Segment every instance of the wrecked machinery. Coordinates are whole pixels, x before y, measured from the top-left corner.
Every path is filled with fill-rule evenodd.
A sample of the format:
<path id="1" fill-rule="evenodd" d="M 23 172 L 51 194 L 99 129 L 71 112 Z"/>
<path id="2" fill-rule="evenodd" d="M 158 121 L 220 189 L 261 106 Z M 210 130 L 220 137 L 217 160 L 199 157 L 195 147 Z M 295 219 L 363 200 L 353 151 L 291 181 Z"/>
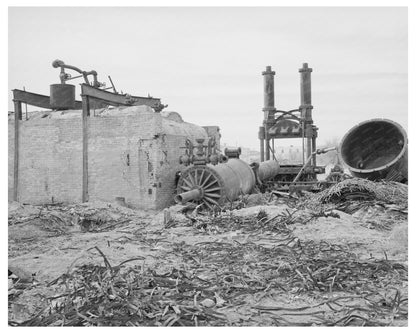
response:
<path id="1" fill-rule="evenodd" d="M 275 140 L 298 138 L 302 138 L 302 164 L 293 164 L 287 165 L 280 163 L 280 169 L 276 176 L 270 179 L 268 183 L 272 188 L 283 190 L 317 190 L 340 181 L 348 177 L 343 171 L 342 162 L 350 171 L 352 176 L 372 180 L 388 180 L 402 182 L 407 182 L 408 175 L 407 156 L 407 136 L 405 131 L 399 124 L 387 119 L 374 119 L 365 121 L 353 127 L 344 137 L 338 147 L 316 149 L 316 140 L 318 133 L 318 129 L 314 124 L 312 116 L 311 79 L 312 69 L 305 62 L 300 70 L 300 104 L 299 108 L 287 111 L 275 109 L 274 82 L 275 73 L 268 65 L 263 73 L 264 81 L 264 105 L 263 109 L 264 117 L 263 124 L 259 129 L 260 151 L 260 161 L 276 160 Z M 338 161 L 324 181 L 317 181 L 317 175 L 325 173 L 325 167 L 316 165 L 316 155 L 324 153 L 336 149 Z"/>
<path id="2" fill-rule="evenodd" d="M 276 176 L 279 171 L 279 165 L 277 161 L 273 160 L 257 163 L 249 164 L 239 159 L 241 152 L 241 148 L 229 149 L 225 149 L 225 155 L 218 154 L 215 149 L 215 145 L 211 137 L 207 145 L 203 144 L 204 140 L 197 140 L 197 144 L 195 147 L 190 140 L 187 141 L 185 154 L 180 157 L 180 162 L 186 166 L 186 169 L 181 172 L 177 184 L 177 193 L 175 197 L 175 202 L 183 204 L 190 202 L 197 205 L 203 205 L 209 208 L 219 207 L 238 198 L 239 195 L 251 193 L 256 185 L 261 185 L 262 181 Z"/>
<path id="3" fill-rule="evenodd" d="M 269 65 L 263 73 L 264 91 L 263 122 L 259 129 L 260 153 L 260 163 L 249 164 L 239 159 L 240 149 L 225 149 L 225 155 L 219 154 L 212 138 L 205 145 L 203 139 L 197 141 L 196 145 L 189 140 L 186 142 L 185 153 L 180 159 L 180 163 L 186 166 L 177 179 L 175 202 L 202 204 L 210 208 L 235 200 L 239 195 L 251 193 L 257 184 L 262 189 L 269 187 L 280 190 L 320 190 L 324 182 L 318 182 L 317 175 L 325 173 L 325 167 L 316 165 L 316 155 L 333 150 L 339 150 L 341 160 L 350 170 L 353 176 L 374 180 L 383 179 L 406 182 L 407 178 L 407 135 L 403 128 L 392 121 L 384 119 L 374 119 L 361 123 L 350 130 L 344 137 L 339 147 L 317 149 L 316 144 L 318 129 L 314 124 L 312 116 L 311 79 L 311 70 L 305 62 L 300 69 L 300 107 L 287 111 L 275 109 L 274 79 L 275 73 Z M 51 66 L 60 69 L 59 77 L 60 83 L 50 85 L 50 97 L 14 88 L 13 95 L 15 110 L 15 135 L 14 178 L 14 200 L 17 200 L 17 188 L 19 173 L 19 122 L 22 118 L 22 103 L 55 110 L 82 109 L 83 151 L 83 167 L 82 202 L 88 201 L 88 133 L 86 124 L 91 109 L 112 106 L 148 105 L 158 113 L 165 107 L 159 98 L 134 96 L 118 92 L 110 76 L 111 87 L 106 88 L 104 84 L 98 81 L 98 75 L 95 70 L 85 71 L 56 59 Z M 275 140 L 290 139 L 302 139 L 302 164 L 285 164 L 277 162 Z M 343 168 L 337 163 L 326 183 L 334 183 L 344 178 Z M 75 86 L 66 82 L 82 77 L 81 91 L 82 101 L 75 100 Z M 73 76 L 67 70 L 75 71 L 79 75 Z"/>
<path id="4" fill-rule="evenodd" d="M 249 164 L 239 159 L 241 151 L 239 148 L 225 150 L 225 155 L 217 155 L 213 144 L 210 140 L 206 146 L 201 139 L 196 147 L 188 139 L 185 154 L 180 157 L 180 163 L 187 166 L 178 179 L 175 201 L 183 204 L 189 202 L 196 204 L 201 204 L 211 208 L 233 201 L 241 194 L 248 194 L 252 192 L 256 185 L 263 190 L 270 186 L 275 189 L 295 191 L 299 189 L 320 189 L 322 184 L 318 184 L 316 175 L 325 173 L 325 167 L 316 165 L 316 155 L 337 149 L 337 147 L 321 149 L 316 148 L 317 127 L 313 125 L 311 98 L 311 70 L 305 62 L 300 70 L 301 76 L 301 104 L 299 108 L 288 111 L 279 110 L 275 109 L 274 84 L 274 72 L 269 65 L 263 73 L 264 81 L 264 121 L 259 131 L 260 147 L 260 163 Z M 303 146 L 303 164 L 281 165 L 277 160 L 275 152 L 275 139 L 287 139 L 290 138 L 300 138 L 307 144 Z M 342 175 L 334 181 L 336 182 L 343 179 L 343 171 L 341 167 L 333 172 Z"/>
<path id="5" fill-rule="evenodd" d="M 310 189 L 317 184 L 317 174 L 321 174 L 325 173 L 325 167 L 316 165 L 316 154 L 324 152 L 316 149 L 316 141 L 318 129 L 313 123 L 312 113 L 311 82 L 311 76 L 312 68 L 309 68 L 307 62 L 299 69 L 300 75 L 300 106 L 295 109 L 286 111 L 275 109 L 274 80 L 275 73 L 269 65 L 262 74 L 264 79 L 264 106 L 262 110 L 264 114 L 263 124 L 259 129 L 260 151 L 260 161 L 276 160 L 275 140 L 299 138 L 297 139 L 302 139 L 302 164 L 296 164 L 280 165 L 279 173 L 272 179 L 273 187 L 282 190 L 294 189 L 299 188 L 306 189 Z"/>

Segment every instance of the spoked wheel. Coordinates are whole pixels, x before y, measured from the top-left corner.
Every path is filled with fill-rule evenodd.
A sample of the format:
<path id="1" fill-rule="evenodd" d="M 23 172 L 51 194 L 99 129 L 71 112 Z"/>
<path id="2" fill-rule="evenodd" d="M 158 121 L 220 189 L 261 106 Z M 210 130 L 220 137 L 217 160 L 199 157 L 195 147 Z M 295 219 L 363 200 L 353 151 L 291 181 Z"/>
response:
<path id="1" fill-rule="evenodd" d="M 205 167 L 192 167 L 184 171 L 178 182 L 177 193 L 175 201 L 179 203 L 191 202 L 197 205 L 202 204 L 211 209 L 220 204 L 222 196 L 222 188 L 220 179 L 213 170 Z"/>

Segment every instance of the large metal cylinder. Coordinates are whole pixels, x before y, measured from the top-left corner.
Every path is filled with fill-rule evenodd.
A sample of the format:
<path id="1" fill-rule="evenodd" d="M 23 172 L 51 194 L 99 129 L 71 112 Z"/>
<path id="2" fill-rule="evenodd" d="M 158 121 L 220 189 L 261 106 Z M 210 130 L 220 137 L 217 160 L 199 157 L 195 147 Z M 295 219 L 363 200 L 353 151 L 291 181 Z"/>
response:
<path id="1" fill-rule="evenodd" d="M 184 203 L 190 201 L 197 203 L 202 203 L 211 208 L 215 206 L 222 205 L 227 202 L 235 200 L 240 194 L 249 194 L 255 185 L 255 176 L 253 171 L 247 163 L 239 159 L 231 159 L 227 162 L 216 165 L 190 166 L 182 174 L 178 182 L 177 193 L 174 200 L 178 203 Z"/>
<path id="2" fill-rule="evenodd" d="M 182 204 L 191 201 L 198 204 L 203 203 L 208 207 L 220 206 L 227 202 L 237 199 L 240 194 L 249 194 L 253 189 L 256 183 L 255 175 L 249 164 L 237 158 L 230 158 L 228 162 L 215 165 L 192 166 L 187 168 L 182 174 L 178 182 L 177 193 L 175 197 L 175 201 Z M 265 162 L 260 163 L 258 170 L 258 176 L 261 181 L 274 177 L 279 171 L 279 165 L 277 161 L 270 160 Z"/>
<path id="3" fill-rule="evenodd" d="M 69 109 L 75 109 L 75 86 L 68 84 L 51 84 L 50 87 L 50 105 L 52 109 L 62 110 Z"/>
<path id="4" fill-rule="evenodd" d="M 262 181 L 275 177 L 278 173 L 280 168 L 279 163 L 275 160 L 271 160 L 260 163 L 258 171 L 258 176 L 260 181 Z"/>
<path id="5" fill-rule="evenodd" d="M 393 121 L 386 119 L 372 119 L 360 123 L 348 131 L 343 138 L 340 144 L 340 158 L 344 162 L 351 172 L 352 176 L 374 180 L 378 180 L 382 179 L 402 182 L 406 182 L 408 178 L 408 159 L 407 155 L 408 147 L 408 140 L 406 132 L 400 125 Z"/>

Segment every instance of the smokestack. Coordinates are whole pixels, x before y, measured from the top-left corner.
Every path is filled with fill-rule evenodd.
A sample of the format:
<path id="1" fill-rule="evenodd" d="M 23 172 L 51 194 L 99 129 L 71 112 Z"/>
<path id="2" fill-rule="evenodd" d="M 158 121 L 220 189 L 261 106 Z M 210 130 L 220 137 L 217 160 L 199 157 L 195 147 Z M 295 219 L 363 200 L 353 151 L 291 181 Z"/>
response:
<path id="1" fill-rule="evenodd" d="M 264 106 L 263 110 L 264 114 L 263 128 L 260 129 L 260 132 L 264 131 L 264 134 L 259 135 L 260 143 L 264 148 L 260 147 L 262 153 L 264 150 L 264 155 L 261 156 L 261 161 L 268 160 L 270 159 L 270 139 L 268 133 L 269 127 L 273 125 L 274 121 L 274 115 L 276 111 L 275 107 L 274 90 L 274 77 L 275 73 L 270 66 L 266 66 L 266 71 L 261 72 L 264 77 Z"/>
<path id="2" fill-rule="evenodd" d="M 303 63 L 303 64 L 302 68 L 298 70 L 301 74 L 301 107 L 306 107 L 311 106 L 311 76 L 312 68 L 309 68 L 307 63 Z"/>
<path id="3" fill-rule="evenodd" d="M 307 139 L 306 146 L 306 157 L 308 160 L 312 153 L 312 151 L 316 151 L 316 135 L 317 137 L 316 129 L 313 125 L 312 112 L 313 107 L 311 103 L 311 76 L 312 68 L 309 68 L 307 63 L 303 63 L 302 68 L 299 69 L 300 77 L 300 95 L 301 103 L 300 107 L 301 111 L 301 118 L 303 123 L 304 129 L 304 135 Z M 316 167 L 316 154 L 312 158 L 312 165 Z"/>
<path id="4" fill-rule="evenodd" d="M 275 73 L 276 72 L 272 71 L 271 66 L 266 66 L 266 71 L 263 71 L 262 74 L 264 77 L 264 107 L 263 111 L 265 111 L 274 110 L 275 106 L 274 95 L 274 77 Z"/>

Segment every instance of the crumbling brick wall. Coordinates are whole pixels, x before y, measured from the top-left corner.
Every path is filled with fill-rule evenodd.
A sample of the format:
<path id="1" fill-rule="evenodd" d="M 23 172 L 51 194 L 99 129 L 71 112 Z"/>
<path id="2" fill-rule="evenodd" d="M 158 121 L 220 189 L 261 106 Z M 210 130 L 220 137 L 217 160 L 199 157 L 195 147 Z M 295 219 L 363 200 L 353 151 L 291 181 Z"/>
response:
<path id="1" fill-rule="evenodd" d="M 90 201 L 98 200 L 112 202 L 118 197 L 124 197 L 127 204 L 133 207 L 147 209 L 160 209 L 172 203 L 175 186 L 175 174 L 183 168 L 179 163 L 179 157 L 182 153 L 186 138 L 194 139 L 201 136 L 207 139 L 207 133 L 199 126 L 168 119 L 146 107 L 133 107 L 120 110 L 115 110 L 91 116 L 88 120 L 88 193 Z M 82 188 L 82 122 L 80 112 L 68 111 L 61 116 L 57 112 L 46 114 L 46 118 L 38 117 L 21 121 L 20 136 L 20 146 L 19 187 L 18 200 L 23 203 L 39 204 L 55 202 L 62 202 L 66 203 L 81 202 Z M 13 187 L 14 120 L 9 116 L 9 198 L 12 199 Z"/>

